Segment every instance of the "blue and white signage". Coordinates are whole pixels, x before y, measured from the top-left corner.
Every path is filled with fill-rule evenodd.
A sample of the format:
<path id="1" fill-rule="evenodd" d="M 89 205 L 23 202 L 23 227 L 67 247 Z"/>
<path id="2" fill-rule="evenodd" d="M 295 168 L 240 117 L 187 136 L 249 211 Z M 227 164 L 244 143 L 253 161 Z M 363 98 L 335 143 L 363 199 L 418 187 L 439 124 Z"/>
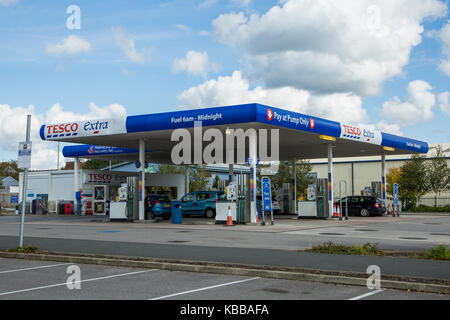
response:
<path id="1" fill-rule="evenodd" d="M 32 143 L 30 142 L 20 142 L 19 144 L 18 159 L 18 168 L 22 169 L 26 169 L 30 168 L 31 160 L 31 155 Z"/>
<path id="2" fill-rule="evenodd" d="M 396 183 L 394 183 L 393 187 L 394 199 L 394 206 L 398 206 L 399 204 L 398 186 L 398 184 Z"/>
<path id="3" fill-rule="evenodd" d="M 266 211 L 271 211 L 272 209 L 272 204 L 271 185 L 271 181 L 269 177 L 262 177 L 261 184 L 262 182 L 262 190 L 263 210 Z"/>

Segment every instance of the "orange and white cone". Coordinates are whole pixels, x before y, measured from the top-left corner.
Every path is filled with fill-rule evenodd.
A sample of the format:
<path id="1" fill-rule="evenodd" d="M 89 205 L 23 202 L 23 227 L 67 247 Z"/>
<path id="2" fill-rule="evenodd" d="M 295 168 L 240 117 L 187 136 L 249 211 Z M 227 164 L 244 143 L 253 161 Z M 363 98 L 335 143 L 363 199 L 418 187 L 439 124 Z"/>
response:
<path id="1" fill-rule="evenodd" d="M 229 204 L 228 209 L 228 213 L 226 225 L 229 226 L 233 226 L 233 223 L 231 213 L 231 208 Z"/>
<path id="2" fill-rule="evenodd" d="M 336 204 L 333 204 L 333 212 L 332 216 L 333 218 L 338 217 L 339 217 L 337 213 L 337 211 Z"/>
<path id="3" fill-rule="evenodd" d="M 257 210 L 256 215 L 256 223 L 259 224 L 259 215 Z"/>
<path id="4" fill-rule="evenodd" d="M 340 219 L 341 215 L 340 211 L 340 207 L 338 204 L 337 206 L 337 217 L 339 217 Z"/>

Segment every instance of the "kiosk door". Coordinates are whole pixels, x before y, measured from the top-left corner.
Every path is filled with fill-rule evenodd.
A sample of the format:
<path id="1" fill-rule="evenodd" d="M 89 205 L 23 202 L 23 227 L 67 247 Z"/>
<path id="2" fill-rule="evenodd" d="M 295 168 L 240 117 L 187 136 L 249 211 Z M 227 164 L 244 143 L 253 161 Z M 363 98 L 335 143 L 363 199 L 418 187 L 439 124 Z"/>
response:
<path id="1" fill-rule="evenodd" d="M 106 204 L 107 186 L 104 185 L 94 186 L 94 202 L 93 200 L 94 208 L 93 207 L 94 215 L 105 215 L 106 213 Z"/>

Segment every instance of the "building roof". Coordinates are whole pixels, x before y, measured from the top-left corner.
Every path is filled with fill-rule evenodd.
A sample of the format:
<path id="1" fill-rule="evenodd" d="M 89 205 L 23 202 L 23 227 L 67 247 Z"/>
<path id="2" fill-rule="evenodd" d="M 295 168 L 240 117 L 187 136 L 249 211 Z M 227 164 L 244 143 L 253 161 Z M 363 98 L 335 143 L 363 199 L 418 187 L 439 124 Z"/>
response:
<path id="1" fill-rule="evenodd" d="M 220 130 L 224 137 L 227 129 L 279 129 L 279 160 L 302 159 L 326 158 L 328 142 L 323 137 L 331 137 L 335 140 L 333 153 L 335 157 L 372 156 L 379 155 L 388 148 L 387 154 L 428 153 L 428 146 L 426 142 L 381 132 L 358 126 L 354 126 L 259 104 L 244 104 L 231 106 L 131 116 L 122 119 L 85 121 L 77 121 L 69 123 L 43 125 L 40 130 L 41 139 L 46 140 L 78 143 L 85 144 L 80 146 L 67 146 L 63 148 L 63 155 L 67 157 L 77 157 L 125 160 L 137 160 L 139 139 L 146 139 L 146 158 L 158 163 L 171 163 L 171 151 L 178 141 L 171 141 L 172 134 L 175 129 L 186 129 L 195 139 L 194 128 L 200 120 L 203 129 L 214 128 Z M 205 147 L 208 143 L 201 140 L 192 142 L 192 150 L 200 143 Z M 248 154 L 248 146 L 245 153 Z M 224 148 L 224 154 L 228 151 Z"/>

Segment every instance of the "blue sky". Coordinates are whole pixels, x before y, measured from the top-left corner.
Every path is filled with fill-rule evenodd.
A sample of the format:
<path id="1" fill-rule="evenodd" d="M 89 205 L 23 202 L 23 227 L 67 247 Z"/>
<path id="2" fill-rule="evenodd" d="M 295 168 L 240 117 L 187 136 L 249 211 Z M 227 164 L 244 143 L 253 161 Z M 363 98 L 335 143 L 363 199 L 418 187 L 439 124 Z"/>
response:
<path id="1" fill-rule="evenodd" d="M 238 70 L 249 87 L 244 96 L 251 97 L 257 87 L 264 91 L 266 99 L 258 102 L 279 101 L 269 95 L 282 87 L 272 83 L 275 78 L 267 75 L 259 60 L 262 56 L 254 52 L 255 36 L 249 30 L 268 24 L 263 18 L 273 6 L 277 6 L 287 12 L 289 3 L 303 0 L 270 1 L 258 0 L 249 1 L 241 0 L 108 1 L 98 0 L 94 1 L 80 0 L 62 1 L 0 0 L 0 105 L 8 105 L 10 109 L 33 106 L 36 117 L 46 121 L 45 113 L 58 102 L 66 113 L 89 114 L 89 103 L 105 108 L 112 104 L 121 104 L 129 115 L 169 111 L 192 107 L 200 100 L 198 107 L 206 107 L 217 102 L 225 105 L 230 101 L 220 99 L 219 77 L 229 77 Z M 409 57 L 409 63 L 399 65 L 400 71 L 376 81 L 382 88 L 375 93 L 361 88 L 350 92 L 344 84 L 346 94 L 361 98 L 362 106 L 357 104 L 340 121 L 372 124 L 384 132 L 388 127 L 394 132 L 433 143 L 450 141 L 449 119 L 450 113 L 441 108 L 437 96 L 450 90 L 450 76 L 439 67 L 441 61 L 447 59 L 444 41 L 439 33 L 449 22 L 448 12 L 436 7 L 437 0 L 428 0 L 433 8 L 410 5 L 417 12 L 429 10 L 434 14 L 423 14 L 414 21 L 424 28 L 419 44 L 403 50 Z M 426 82 L 432 89 L 424 89 L 424 85 L 413 88 L 431 93 L 436 101 L 433 106 L 427 105 L 433 114 L 421 114 L 421 100 L 402 106 L 408 110 L 417 110 L 418 121 L 404 123 L 389 115 L 389 106 L 382 107 L 385 102 L 398 97 L 397 105 L 407 102 L 407 86 L 416 79 Z M 248 29 L 236 31 L 248 37 L 235 38 L 224 31 L 225 22 L 220 29 L 212 23 L 223 14 L 233 14 L 236 18 L 241 11 L 248 20 L 252 14 L 261 19 L 253 24 L 246 22 Z M 176 59 L 187 59 L 187 51 L 207 54 L 208 63 L 215 66 L 198 73 L 183 70 L 173 71 Z M 89 43 L 91 49 L 71 54 L 49 52 L 49 47 L 63 42 L 68 36 L 75 36 Z M 118 43 L 112 28 L 123 30 L 125 40 L 132 42 L 137 53 L 143 60 L 137 63 L 128 57 Z M 72 4 L 81 8 L 81 30 L 70 30 L 66 27 L 67 9 Z M 16 153 L 12 148 L 10 135 L 0 136 L 1 160 L 15 159 Z M 309 87 L 307 79 L 300 83 L 292 83 L 294 90 L 307 90 L 321 101 L 322 95 L 336 93 L 331 91 L 317 93 L 317 83 Z M 340 106 L 331 104 L 316 114 L 332 119 L 338 113 Z M 217 88 L 200 96 L 200 85 L 215 79 Z M 312 108 L 304 105 L 294 106 L 290 108 L 307 114 Z M 317 29 L 326 29 L 327 21 L 317 21 Z M 179 96 L 190 88 L 194 91 L 183 98 Z M 385 1 L 380 1 L 381 13 L 385 12 Z M 364 34 L 356 35 L 354 39 L 364 41 Z M 290 101 L 295 101 L 302 95 L 298 92 Z M 314 38 L 310 47 L 320 46 Z M 266 57 L 276 59 L 268 49 Z M 393 25 L 405 17 L 399 12 L 398 20 Z M 231 26 L 235 26 L 231 20 L 223 20 Z M 357 112 L 362 114 L 356 119 L 351 119 Z M 440 1 L 446 10 L 448 2 Z M 7 125 L 6 120 L 0 121 L 1 126 Z M 281 99 L 277 107 L 284 107 Z M 41 151 L 49 153 L 53 147 Z M 350 50 L 343 59 L 352 55 Z M 268 35 L 267 42 L 274 41 Z M 332 51 L 338 56 L 344 56 L 338 52 Z M 18 136 L 16 142 L 24 139 Z M 273 24 L 279 23 L 274 17 Z M 314 60 L 323 55 L 315 55 Z M 338 85 L 337 92 L 342 95 Z"/>

